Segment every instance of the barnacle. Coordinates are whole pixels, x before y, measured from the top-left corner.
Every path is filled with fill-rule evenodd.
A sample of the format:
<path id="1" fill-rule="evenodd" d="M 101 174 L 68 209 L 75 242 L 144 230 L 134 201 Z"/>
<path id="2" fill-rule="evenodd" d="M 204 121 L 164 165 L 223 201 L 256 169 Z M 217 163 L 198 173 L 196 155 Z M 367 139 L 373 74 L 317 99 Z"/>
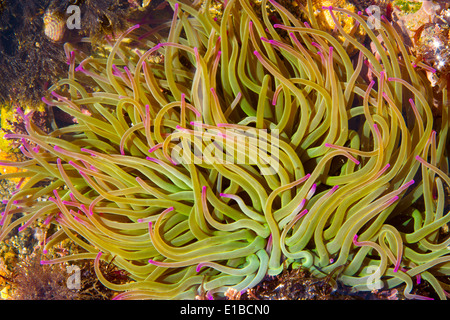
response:
<path id="1" fill-rule="evenodd" d="M 57 42 L 62 40 L 64 36 L 64 33 L 66 29 L 66 20 L 63 15 L 55 11 L 46 11 L 43 16 L 44 24 L 44 32 L 47 37 L 53 41 Z"/>

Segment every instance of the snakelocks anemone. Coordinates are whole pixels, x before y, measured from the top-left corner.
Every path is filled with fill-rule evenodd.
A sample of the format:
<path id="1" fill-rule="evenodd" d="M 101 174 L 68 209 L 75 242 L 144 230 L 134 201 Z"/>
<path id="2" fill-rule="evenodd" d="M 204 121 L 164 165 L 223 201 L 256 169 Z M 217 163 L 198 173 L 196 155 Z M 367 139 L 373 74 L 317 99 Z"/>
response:
<path id="1" fill-rule="evenodd" d="M 3 166 L 17 166 L 24 171 L 0 176 L 25 178 L 23 185 L 10 198 L 1 217 L 0 239 L 4 239 L 13 228 L 25 229 L 38 219 L 58 227 L 43 243 L 43 265 L 94 258 L 97 277 L 107 287 L 120 292 L 116 299 L 192 299 L 203 290 L 211 297 L 220 297 L 229 287 L 241 291 L 255 286 L 267 275 L 278 275 L 285 267 L 307 267 L 316 277 L 324 277 L 338 270 L 338 281 L 359 291 L 393 287 L 405 284 L 404 295 L 412 299 L 426 299 L 411 292 L 415 281 L 427 281 L 440 299 L 446 299 L 450 286 L 445 280 L 450 274 L 448 188 L 450 184 L 447 143 L 449 116 L 446 89 L 440 94 L 441 117 L 433 118 L 433 95 L 425 73 L 431 68 L 414 60 L 391 23 L 382 17 L 375 29 L 367 16 L 338 8 L 324 7 L 335 22 L 334 34 L 320 29 L 309 0 L 296 16 L 274 1 L 224 0 L 222 15 L 211 17 L 211 0 L 189 4 L 170 0 L 174 19 L 153 27 L 144 23 L 128 29 L 111 46 L 107 56 L 88 57 L 66 45 L 70 74 L 51 88 L 44 102 L 73 116 L 77 123 L 45 134 L 30 121 L 30 114 L 23 114 L 28 134 L 8 134 L 9 139 L 21 139 L 23 154 L 30 159 L 21 163 L 1 162 Z M 125 284 L 110 283 L 100 271 L 100 259 L 128 272 L 133 281 Z M 59 258 L 45 257 L 46 251 L 68 237 L 81 248 L 79 253 Z M 338 22 L 337 15 L 343 14 L 354 20 L 354 28 L 347 33 Z M 371 40 L 376 55 L 355 38 L 361 32 Z M 369 82 L 362 71 L 368 68 L 372 76 Z M 41 196 L 49 201 L 37 201 Z"/>

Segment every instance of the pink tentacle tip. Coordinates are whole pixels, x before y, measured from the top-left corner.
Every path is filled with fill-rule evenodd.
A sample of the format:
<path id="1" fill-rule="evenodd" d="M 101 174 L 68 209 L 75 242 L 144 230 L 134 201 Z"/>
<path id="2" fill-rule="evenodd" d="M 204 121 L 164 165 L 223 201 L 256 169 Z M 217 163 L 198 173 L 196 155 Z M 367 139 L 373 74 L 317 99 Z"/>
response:
<path id="1" fill-rule="evenodd" d="M 49 100 L 45 99 L 47 98 L 43 96 L 42 98 L 41 96 L 41 102 L 42 100 L 45 104 L 50 105 L 51 104 Z"/>
<path id="2" fill-rule="evenodd" d="M 303 217 L 305 215 L 309 212 L 308 209 L 305 209 L 301 211 L 298 216 L 299 216 L 299 218 Z"/>
<path id="3" fill-rule="evenodd" d="M 272 45 L 279 45 L 279 42 L 275 40 L 269 40 L 268 43 L 270 43 Z"/>
<path id="4" fill-rule="evenodd" d="M 202 123 L 194 121 L 192 121 L 191 120 L 190 125 L 194 126 L 198 126 L 201 127 L 202 125 Z"/>
<path id="5" fill-rule="evenodd" d="M 314 194 L 316 190 L 317 186 L 317 185 L 318 184 L 314 183 L 311 188 L 309 192 L 309 193 Z"/>
<path id="6" fill-rule="evenodd" d="M 16 110 L 17 113 L 23 117 L 25 116 L 24 112 L 21 107 L 17 107 Z"/>
<path id="7" fill-rule="evenodd" d="M 161 147 L 160 145 L 157 145 L 152 147 L 147 151 L 150 153 L 152 153 L 157 149 Z"/>
<path id="8" fill-rule="evenodd" d="M 222 138 L 226 138 L 225 139 L 228 137 L 224 134 L 219 132 L 217 135 Z"/>
<path id="9" fill-rule="evenodd" d="M 147 160 L 157 163 L 159 163 L 159 160 L 155 158 L 151 157 L 146 157 Z"/>
<path id="10" fill-rule="evenodd" d="M 12 134 L 4 134 L 4 136 L 2 136 L 6 139 L 11 139 L 12 138 Z"/>
<path id="11" fill-rule="evenodd" d="M 48 250 L 44 249 L 43 250 L 43 254 L 47 254 L 48 252 Z"/>
<path id="12" fill-rule="evenodd" d="M 418 274 L 416 276 L 416 282 L 418 286 L 421 282 L 421 276 L 422 275 Z"/>
<path id="13" fill-rule="evenodd" d="M 41 260 L 40 263 L 40 265 L 46 265 L 50 264 L 49 261 L 45 260 Z"/>
<path id="14" fill-rule="evenodd" d="M 414 184 L 416 182 L 413 180 L 411 180 L 409 181 L 400 187 L 400 188 L 405 189 Z"/>
<path id="15" fill-rule="evenodd" d="M 358 244 L 357 240 L 358 236 L 356 233 L 353 237 L 353 243 L 356 245 L 358 245 L 357 242 Z"/>
<path id="16" fill-rule="evenodd" d="M 176 209 L 172 206 L 173 207 L 169 207 L 168 209 L 165 210 L 168 212 L 175 210 Z"/>
<path id="17" fill-rule="evenodd" d="M 200 271 L 203 266 L 203 264 L 201 263 L 199 264 L 198 264 L 196 268 L 196 272 L 200 272 Z"/>

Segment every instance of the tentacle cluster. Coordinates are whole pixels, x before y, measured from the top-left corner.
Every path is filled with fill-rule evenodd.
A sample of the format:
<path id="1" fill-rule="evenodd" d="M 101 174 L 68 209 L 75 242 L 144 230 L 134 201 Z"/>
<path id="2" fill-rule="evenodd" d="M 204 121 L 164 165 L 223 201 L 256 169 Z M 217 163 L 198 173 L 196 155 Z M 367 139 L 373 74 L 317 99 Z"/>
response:
<path id="1" fill-rule="evenodd" d="M 53 86 L 44 102 L 73 116 L 78 123 L 44 134 L 24 115 L 28 135 L 10 134 L 7 138 L 22 139 L 22 152 L 30 159 L 20 163 L 1 163 L 26 169 L 13 175 L 28 179 L 6 204 L 1 220 L 0 240 L 18 225 L 22 230 L 40 217 L 60 228 L 45 241 L 45 250 L 67 237 L 85 251 L 58 259 L 43 260 L 43 264 L 94 258 L 98 279 L 110 289 L 122 291 L 118 299 L 194 298 L 201 288 L 211 296 L 225 292 L 230 287 L 240 291 L 257 285 L 266 274 L 277 275 L 289 264 L 305 266 L 321 277 L 341 267 L 340 281 L 359 290 L 369 290 L 381 283 L 390 288 L 406 282 L 405 295 L 410 298 L 424 298 L 410 294 L 414 278 L 419 276 L 432 285 L 440 298 L 445 299 L 450 286 L 438 276 L 450 274 L 449 233 L 439 231 L 450 221 L 444 189 L 450 185 L 446 149 L 449 119 L 447 94 L 444 89 L 442 118 L 435 121 L 432 115 L 432 94 L 424 71 L 415 66 L 399 35 L 385 19 L 377 30 L 369 28 L 366 16 L 336 8 L 325 8 L 335 20 L 337 36 L 321 30 L 310 9 L 302 8 L 309 21 L 302 21 L 273 0 L 262 0 L 259 17 L 249 1 L 226 0 L 220 19 L 210 17 L 210 0 L 201 7 L 169 0 L 174 12 L 172 21 L 155 26 L 138 24 L 124 33 L 111 46 L 108 58 L 88 57 L 66 45 L 70 75 Z M 378 52 L 377 57 L 337 23 L 335 12 L 346 13 L 370 39 Z M 128 272 L 135 281 L 117 285 L 106 280 L 99 267 L 100 260 L 110 261 Z M 281 22 L 273 25 L 269 19 L 268 6 Z M 368 68 L 375 79 L 368 83 L 361 71 Z M 87 77 L 92 91 L 82 84 Z M 356 58 L 348 55 L 356 50 L 361 53 Z M 163 62 L 151 58 L 161 53 Z M 45 195 L 49 201 L 36 201 Z"/>

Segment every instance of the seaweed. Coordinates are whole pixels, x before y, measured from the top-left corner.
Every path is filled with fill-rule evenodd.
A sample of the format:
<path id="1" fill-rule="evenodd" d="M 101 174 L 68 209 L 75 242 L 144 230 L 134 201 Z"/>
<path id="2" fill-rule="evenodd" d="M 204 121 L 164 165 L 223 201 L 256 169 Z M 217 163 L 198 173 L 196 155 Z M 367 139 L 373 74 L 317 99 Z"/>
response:
<path id="1" fill-rule="evenodd" d="M 65 0 L 61 1 L 49 0 L 26 0 L 18 2 L 10 0 L 1 0 L 0 5 L 0 68 L 2 72 L 2 80 L 0 84 L 0 101 L 11 103 L 20 102 L 34 106 L 41 104 L 41 98 L 48 87 L 67 73 L 67 59 L 64 53 L 63 43 L 67 41 L 82 46 L 85 52 L 92 44 L 80 43 L 81 38 L 87 36 L 92 38 L 94 43 L 104 38 L 105 34 L 112 34 L 120 32 L 128 26 L 127 17 L 131 9 L 130 3 L 125 0 L 87 0 L 73 1 Z M 45 35 L 43 17 L 46 12 L 62 15 L 63 19 L 68 18 L 67 8 L 71 5 L 79 6 L 81 14 L 81 29 L 67 29 L 64 36 L 60 42 L 53 41 Z"/>

